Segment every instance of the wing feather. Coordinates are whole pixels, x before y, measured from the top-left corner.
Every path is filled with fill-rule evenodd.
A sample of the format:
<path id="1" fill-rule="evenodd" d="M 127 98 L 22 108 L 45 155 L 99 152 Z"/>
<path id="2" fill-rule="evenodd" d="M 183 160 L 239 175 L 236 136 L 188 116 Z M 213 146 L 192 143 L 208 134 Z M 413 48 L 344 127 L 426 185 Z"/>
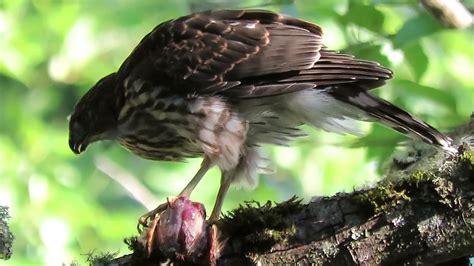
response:
<path id="1" fill-rule="evenodd" d="M 197 13 L 160 24 L 150 33 L 145 37 L 120 68 L 119 75 L 123 80 L 129 76 L 168 83 L 169 87 L 182 92 L 192 92 L 210 91 L 217 93 L 229 88 L 229 84 L 238 84 L 234 82 L 247 77 L 311 68 L 317 60 L 321 45 L 321 29 L 316 25 L 296 19 L 283 16 L 272 12 L 259 10 L 223 10 Z"/>
<path id="2" fill-rule="evenodd" d="M 328 50 L 322 44 L 322 32 L 319 26 L 294 18 L 283 16 L 272 12 L 259 10 L 221 10 L 197 13 L 160 24 L 149 34 L 145 37 L 120 68 L 118 77 L 131 77 L 153 80 L 169 88 L 171 93 L 181 93 L 218 94 L 229 97 L 245 98 L 270 96 L 342 83 L 366 83 L 365 88 L 369 89 L 381 85 L 385 79 L 390 78 L 392 74 L 389 70 L 372 61 L 356 59 L 352 56 Z"/>

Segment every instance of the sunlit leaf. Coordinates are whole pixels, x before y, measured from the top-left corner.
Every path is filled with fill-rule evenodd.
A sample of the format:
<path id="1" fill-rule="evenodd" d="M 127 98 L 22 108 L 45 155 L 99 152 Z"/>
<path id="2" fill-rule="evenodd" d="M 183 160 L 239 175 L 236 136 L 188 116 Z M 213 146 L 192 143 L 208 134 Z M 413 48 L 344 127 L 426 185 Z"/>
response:
<path id="1" fill-rule="evenodd" d="M 355 147 L 367 147 L 367 159 L 374 160 L 378 162 L 378 169 L 381 170 L 382 163 L 386 161 L 390 156 L 393 152 L 396 145 L 402 142 L 408 138 L 401 134 L 396 132 L 381 125 L 375 124 L 372 129 L 370 133 L 356 141 L 350 146 Z"/>
<path id="2" fill-rule="evenodd" d="M 294 4 L 296 0 L 274 0 L 270 1 L 273 5 L 290 5 Z"/>
<path id="3" fill-rule="evenodd" d="M 407 80 L 401 80 L 399 79 L 394 81 L 396 87 L 403 89 L 403 92 L 409 96 L 421 97 L 432 101 L 451 110 L 456 110 L 456 100 L 454 96 L 447 91 L 438 89 L 432 87 L 420 85 L 420 84 Z"/>
<path id="4" fill-rule="evenodd" d="M 369 3 L 369 4 L 374 5 L 380 4 L 396 6 L 407 5 L 414 6 L 418 4 L 418 0 L 370 0 Z"/>
<path id="5" fill-rule="evenodd" d="M 370 133 L 354 142 L 351 146 L 356 148 L 359 147 L 393 147 L 397 143 L 401 141 L 404 137 L 400 134 L 380 125 L 374 125 L 374 126 Z"/>
<path id="6" fill-rule="evenodd" d="M 422 78 L 428 67 L 428 61 L 429 59 L 420 43 L 411 43 L 406 45 L 402 49 L 405 55 L 405 59 L 408 64 L 413 72 L 416 79 L 418 82 Z"/>
<path id="7" fill-rule="evenodd" d="M 383 28 L 384 18 L 384 14 L 380 11 L 373 5 L 366 5 L 353 1 L 351 1 L 349 5 L 347 13 L 341 19 L 346 23 L 352 23 L 369 30 L 375 32 L 380 33 Z"/>
<path id="8" fill-rule="evenodd" d="M 393 40 L 393 44 L 395 48 L 400 48 L 410 43 L 417 42 L 421 38 L 429 35 L 441 30 L 442 28 L 441 24 L 433 18 L 427 13 L 422 13 L 415 17 L 410 19 L 406 22 L 395 36 Z"/>

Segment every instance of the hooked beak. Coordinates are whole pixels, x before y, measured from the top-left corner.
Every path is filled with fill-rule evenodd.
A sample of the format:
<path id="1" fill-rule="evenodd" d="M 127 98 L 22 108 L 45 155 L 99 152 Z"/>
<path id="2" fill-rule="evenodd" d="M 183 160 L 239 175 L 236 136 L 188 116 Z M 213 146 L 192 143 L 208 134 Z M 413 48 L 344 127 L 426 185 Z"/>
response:
<path id="1" fill-rule="evenodd" d="M 78 140 L 70 136 L 69 140 L 69 144 L 70 148 L 75 154 L 79 154 L 86 150 L 88 144 L 85 140 L 85 138 L 81 140 Z"/>

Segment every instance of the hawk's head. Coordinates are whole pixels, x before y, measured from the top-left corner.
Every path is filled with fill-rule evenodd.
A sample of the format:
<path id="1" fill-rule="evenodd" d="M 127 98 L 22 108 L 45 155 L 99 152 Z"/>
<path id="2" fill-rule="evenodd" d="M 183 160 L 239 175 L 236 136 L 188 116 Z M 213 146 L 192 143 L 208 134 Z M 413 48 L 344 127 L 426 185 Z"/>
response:
<path id="1" fill-rule="evenodd" d="M 117 113 L 115 108 L 117 99 L 114 94 L 117 81 L 117 74 L 113 73 L 98 81 L 80 100 L 77 104 L 70 118 L 69 125 L 69 145 L 72 151 L 77 154 L 83 152 L 90 143 L 100 140 L 110 139 L 113 138 L 117 123 Z"/>

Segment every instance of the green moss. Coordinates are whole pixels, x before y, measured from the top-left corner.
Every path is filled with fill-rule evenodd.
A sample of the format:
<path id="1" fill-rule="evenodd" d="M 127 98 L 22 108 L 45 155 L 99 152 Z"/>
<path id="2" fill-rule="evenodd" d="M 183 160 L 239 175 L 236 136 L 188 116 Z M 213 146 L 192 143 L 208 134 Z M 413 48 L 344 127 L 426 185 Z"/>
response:
<path id="1" fill-rule="evenodd" d="M 287 219 L 288 216 L 299 212 L 303 206 L 300 200 L 294 197 L 287 201 L 273 205 L 269 200 L 266 204 L 261 205 L 259 202 L 247 202 L 243 205 L 241 205 L 224 216 L 220 221 L 220 229 L 226 232 L 230 235 L 237 233 L 241 235 L 250 234 L 257 232 L 261 232 L 265 229 L 278 230 L 283 230 L 288 228 Z"/>
<path id="2" fill-rule="evenodd" d="M 400 189 L 400 186 L 398 186 L 394 183 L 388 181 L 384 183 L 380 183 L 377 187 L 362 192 L 358 195 L 355 198 L 365 203 L 369 203 L 374 209 L 374 212 L 377 213 L 382 212 L 393 206 L 397 205 L 401 201 L 408 201 L 411 199 L 406 193 L 405 189 Z"/>
<path id="3" fill-rule="evenodd" d="M 282 230 L 278 230 L 266 229 L 264 230 L 264 234 L 267 234 L 273 241 L 281 243 L 287 243 L 289 239 L 295 235 L 296 233 L 296 227 L 293 225 L 289 227 Z"/>
<path id="4" fill-rule="evenodd" d="M 219 222 L 218 226 L 224 235 L 237 235 L 246 238 L 247 247 L 245 252 L 256 254 L 267 251 L 276 243 L 290 241 L 291 237 L 295 235 L 296 229 L 292 223 L 289 223 L 288 217 L 299 212 L 303 206 L 298 198 L 294 197 L 289 200 L 278 204 L 267 203 L 262 205 L 257 202 L 248 202 L 224 216 Z"/>
<path id="5" fill-rule="evenodd" d="M 91 264 L 89 265 L 97 266 L 106 265 L 110 265 L 111 261 L 119 254 L 117 253 L 103 253 L 95 254 L 92 252 L 86 255 L 88 256 L 87 261 Z"/>
<path id="6" fill-rule="evenodd" d="M 472 151 L 467 151 L 463 153 L 460 157 L 460 160 L 464 162 L 471 163 L 469 164 L 474 165 L 474 150 L 470 150 Z"/>
<path id="7" fill-rule="evenodd" d="M 426 171 L 421 170 L 417 170 L 409 176 L 409 181 L 415 181 L 416 184 L 418 184 L 425 181 L 429 181 L 433 179 L 434 177 L 435 176 L 431 173 Z"/>

